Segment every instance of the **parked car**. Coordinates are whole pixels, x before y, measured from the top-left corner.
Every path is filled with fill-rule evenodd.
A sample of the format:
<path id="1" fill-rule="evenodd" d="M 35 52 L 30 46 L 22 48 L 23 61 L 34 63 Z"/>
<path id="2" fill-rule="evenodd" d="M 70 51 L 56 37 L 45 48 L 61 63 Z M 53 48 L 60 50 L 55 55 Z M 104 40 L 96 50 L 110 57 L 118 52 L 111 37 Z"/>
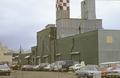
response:
<path id="1" fill-rule="evenodd" d="M 38 71 L 43 71 L 44 70 L 44 66 L 45 67 L 50 63 L 42 63 L 33 67 L 33 70 Z"/>
<path id="2" fill-rule="evenodd" d="M 97 76 L 97 78 L 101 78 L 101 73 L 100 68 L 96 65 L 89 65 L 85 66 L 74 72 L 78 75 L 78 78 L 87 78 L 95 76 Z"/>
<path id="3" fill-rule="evenodd" d="M 62 65 L 60 64 L 55 64 L 53 70 L 54 71 L 62 71 Z"/>
<path id="4" fill-rule="evenodd" d="M 102 70 L 102 77 L 120 77 L 120 66 L 112 66 L 110 67 L 109 67 L 104 70 Z"/>
<path id="5" fill-rule="evenodd" d="M 54 63 L 53 70 L 56 71 L 63 71 L 63 65 L 65 65 L 65 61 L 57 61 Z"/>
<path id="6" fill-rule="evenodd" d="M 55 63 L 51 63 L 50 66 L 50 71 L 54 71 L 54 69 Z"/>
<path id="7" fill-rule="evenodd" d="M 72 60 L 63 60 L 61 61 L 56 61 L 54 67 L 54 71 L 69 71 L 69 67 L 75 64 L 76 62 Z"/>
<path id="8" fill-rule="evenodd" d="M 62 66 L 62 68 L 68 70 L 70 66 L 74 65 L 74 61 L 70 60 L 65 60 Z"/>
<path id="9" fill-rule="evenodd" d="M 74 64 L 74 65 L 69 67 L 70 72 L 71 71 L 75 71 L 81 68 L 81 64 Z"/>
<path id="10" fill-rule="evenodd" d="M 77 62 L 74 62 L 74 65 L 69 67 L 69 70 L 72 71 L 76 71 L 85 66 L 85 62 L 83 61 L 81 61 L 81 63 Z"/>
<path id="11" fill-rule="evenodd" d="M 120 71 L 118 70 L 120 65 L 120 61 L 115 61 L 113 62 L 108 62 L 100 63 L 100 65 L 99 65 L 101 69 L 102 73 L 102 78 L 104 77 L 111 76 L 113 76 L 110 74 L 114 74 L 116 73 L 112 71 L 115 71 L 113 70 L 114 68 L 116 72 L 117 70 L 116 74 Z M 108 76 L 108 74 L 109 74 L 109 75 Z M 115 74 L 115 76 L 116 76 L 116 75 Z"/>
<path id="12" fill-rule="evenodd" d="M 26 71 L 32 71 L 34 66 L 35 65 L 23 65 L 21 68 L 21 70 Z"/>
<path id="13" fill-rule="evenodd" d="M 41 70 L 40 69 L 40 64 L 33 67 L 34 72 L 35 71 Z"/>
<path id="14" fill-rule="evenodd" d="M 63 63 L 62 68 L 64 71 L 69 71 L 69 68 L 74 65 L 77 64 L 78 64 L 80 63 L 72 60 L 64 60 L 65 63 Z"/>
<path id="15" fill-rule="evenodd" d="M 44 71 L 50 71 L 51 69 L 51 64 L 46 65 L 44 68 L 43 66 Z"/>
<path id="16" fill-rule="evenodd" d="M 0 75 L 10 75 L 11 71 L 10 67 L 6 64 L 0 64 Z"/>

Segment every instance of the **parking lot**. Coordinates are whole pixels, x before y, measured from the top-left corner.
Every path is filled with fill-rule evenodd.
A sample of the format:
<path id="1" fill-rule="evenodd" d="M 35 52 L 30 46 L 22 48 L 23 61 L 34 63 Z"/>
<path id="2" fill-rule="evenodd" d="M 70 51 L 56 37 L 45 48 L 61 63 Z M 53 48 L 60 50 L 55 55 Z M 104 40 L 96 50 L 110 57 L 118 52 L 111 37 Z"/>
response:
<path id="1" fill-rule="evenodd" d="M 73 74 L 75 73 L 69 72 L 43 72 L 37 71 L 39 72 L 35 71 L 12 71 L 11 75 L 9 76 L 0 76 L 0 78 L 78 78 Z"/>

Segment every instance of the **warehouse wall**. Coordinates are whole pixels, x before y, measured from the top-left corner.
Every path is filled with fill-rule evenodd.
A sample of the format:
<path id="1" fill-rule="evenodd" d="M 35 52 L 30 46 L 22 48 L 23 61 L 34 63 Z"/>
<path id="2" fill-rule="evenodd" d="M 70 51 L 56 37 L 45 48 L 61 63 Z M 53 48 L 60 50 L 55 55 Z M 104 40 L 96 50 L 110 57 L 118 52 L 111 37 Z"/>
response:
<path id="1" fill-rule="evenodd" d="M 98 35 L 99 39 L 99 63 L 106 62 L 119 61 L 120 59 L 120 34 L 119 36 L 120 30 L 99 30 L 99 37 Z"/>
<path id="2" fill-rule="evenodd" d="M 88 64 L 98 64 L 98 59 L 99 61 L 98 56 L 98 34 L 97 29 L 96 31 L 92 31 L 87 33 L 82 34 L 80 37 L 78 37 L 79 44 L 78 45 L 76 41 L 77 46 L 75 47 L 77 47 L 76 50 L 78 48 L 81 54 L 81 60 L 85 61 L 87 65 Z"/>
<path id="3" fill-rule="evenodd" d="M 72 37 L 67 37 L 60 39 L 57 40 L 57 49 L 56 53 L 59 54 L 60 54 L 61 58 L 60 60 L 73 59 L 71 60 L 79 61 L 83 60 L 84 61 L 88 64 L 98 64 L 98 39 L 97 35 L 98 37 L 97 33 L 98 35 L 97 31 L 91 31 L 93 32 L 85 33 L 80 35 L 70 36 Z M 72 58 L 72 56 L 76 56 L 76 58 Z M 73 54 L 77 52 L 79 54 Z"/>
<path id="4" fill-rule="evenodd" d="M 52 52 L 51 48 L 52 40 L 56 39 L 56 28 L 54 24 L 49 24 L 49 26 L 45 26 L 47 27 L 43 30 L 39 32 L 37 32 L 37 56 L 40 56 L 39 61 L 38 59 L 39 63 L 42 62 L 50 62 L 51 60 L 51 50 Z M 54 25 L 54 27 L 50 27 L 53 26 Z"/>
<path id="5" fill-rule="evenodd" d="M 70 60 L 81 61 L 85 61 L 86 64 L 98 64 L 104 62 L 119 61 L 120 57 L 120 47 L 119 49 L 120 43 L 120 39 L 119 41 L 120 35 L 117 33 L 120 33 L 120 31 L 118 30 L 97 30 L 91 31 L 84 33 L 72 36 L 62 38 L 58 39 L 56 39 L 56 34 L 54 33 L 56 29 L 55 28 L 51 29 L 52 28 L 48 28 L 40 32 L 38 32 L 38 40 L 37 45 L 38 47 L 37 52 L 38 56 L 41 56 L 41 62 L 46 62 L 44 56 L 48 57 L 47 62 L 53 62 L 59 60 Z M 50 32 L 52 36 L 50 38 L 49 36 Z M 49 56 L 46 56 L 47 55 Z"/>
<path id="6" fill-rule="evenodd" d="M 57 59 L 55 60 L 65 60 L 70 59 L 70 54 L 72 46 L 72 37 L 65 37 L 67 38 L 58 39 L 56 42 L 57 47 L 56 49 L 56 51 L 57 49 L 56 54 L 60 54 L 60 59 L 55 58 Z"/>

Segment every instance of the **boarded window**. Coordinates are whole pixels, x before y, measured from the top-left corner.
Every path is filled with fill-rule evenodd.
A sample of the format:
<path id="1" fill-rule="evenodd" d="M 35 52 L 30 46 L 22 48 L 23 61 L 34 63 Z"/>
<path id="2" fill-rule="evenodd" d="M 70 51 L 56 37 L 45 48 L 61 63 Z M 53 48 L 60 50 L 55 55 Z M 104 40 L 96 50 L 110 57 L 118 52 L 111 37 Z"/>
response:
<path id="1" fill-rule="evenodd" d="M 113 42 L 113 37 L 111 36 L 107 36 L 106 38 L 106 42 L 110 44 L 114 43 Z"/>

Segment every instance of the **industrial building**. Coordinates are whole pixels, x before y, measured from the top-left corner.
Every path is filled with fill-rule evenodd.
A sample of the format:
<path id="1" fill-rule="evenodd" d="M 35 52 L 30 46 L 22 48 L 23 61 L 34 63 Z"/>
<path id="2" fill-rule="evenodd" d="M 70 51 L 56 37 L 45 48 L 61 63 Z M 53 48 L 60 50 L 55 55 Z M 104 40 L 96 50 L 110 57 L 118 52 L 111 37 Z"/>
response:
<path id="1" fill-rule="evenodd" d="M 81 3 L 81 19 L 79 18 L 70 18 L 70 1 L 68 0 L 57 0 L 56 3 L 56 24 L 48 24 L 45 29 L 41 30 L 42 31 L 37 32 L 37 45 L 31 48 L 32 49 L 33 57 L 33 62 L 34 64 L 38 64 L 42 62 L 47 62 L 51 63 L 58 60 L 70 60 L 81 61 L 85 61 L 86 64 L 97 64 L 105 62 L 118 61 L 120 61 L 120 47 L 119 49 L 120 41 L 120 35 L 117 33 L 120 33 L 120 30 L 106 30 L 102 28 L 102 19 L 96 19 L 95 2 L 95 0 L 83 0 Z"/>

